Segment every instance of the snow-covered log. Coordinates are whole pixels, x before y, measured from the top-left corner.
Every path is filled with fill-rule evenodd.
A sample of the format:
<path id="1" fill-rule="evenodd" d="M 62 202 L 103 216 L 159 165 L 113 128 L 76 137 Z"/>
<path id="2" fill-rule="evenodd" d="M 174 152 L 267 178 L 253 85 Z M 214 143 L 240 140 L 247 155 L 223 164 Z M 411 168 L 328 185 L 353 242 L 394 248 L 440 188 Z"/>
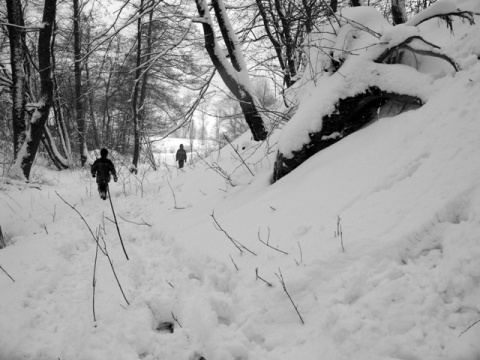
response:
<path id="1" fill-rule="evenodd" d="M 273 180 L 276 181 L 293 170 L 310 157 L 320 151 L 337 142 L 360 129 L 369 123 L 375 116 L 380 107 L 390 101 L 394 101 L 410 109 L 415 107 L 419 107 L 424 103 L 418 97 L 405 94 L 401 94 L 384 91 L 377 87 L 370 87 L 364 92 L 338 101 L 333 112 L 322 119 L 322 127 L 320 131 L 309 134 L 310 142 L 297 151 L 293 151 L 290 157 L 284 157 L 282 153 L 278 153 L 274 168 Z"/>

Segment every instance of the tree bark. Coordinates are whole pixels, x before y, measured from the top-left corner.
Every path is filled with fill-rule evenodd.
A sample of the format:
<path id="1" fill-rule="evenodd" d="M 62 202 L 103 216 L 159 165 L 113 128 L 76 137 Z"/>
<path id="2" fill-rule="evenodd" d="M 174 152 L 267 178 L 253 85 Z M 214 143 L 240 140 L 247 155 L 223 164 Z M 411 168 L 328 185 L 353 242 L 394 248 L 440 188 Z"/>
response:
<path id="1" fill-rule="evenodd" d="M 26 95 L 25 97 L 26 75 L 24 67 L 26 60 L 24 24 L 23 12 L 20 0 L 7 0 L 8 20 L 9 24 L 8 28 L 10 45 L 12 81 L 12 87 L 11 91 L 12 101 L 12 116 L 13 138 L 14 157 L 16 157 L 20 146 L 24 142 L 26 128 L 25 117 Z"/>

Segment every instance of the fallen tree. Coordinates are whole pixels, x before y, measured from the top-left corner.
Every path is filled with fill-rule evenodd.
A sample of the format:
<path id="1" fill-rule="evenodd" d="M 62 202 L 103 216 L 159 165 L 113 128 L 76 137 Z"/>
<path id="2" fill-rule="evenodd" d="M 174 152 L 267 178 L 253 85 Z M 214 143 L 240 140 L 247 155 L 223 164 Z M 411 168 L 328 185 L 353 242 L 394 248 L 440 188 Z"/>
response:
<path id="1" fill-rule="evenodd" d="M 422 100 L 415 96 L 400 94 L 386 92 L 377 87 L 370 87 L 365 93 L 339 100 L 333 113 L 322 118 L 323 125 L 320 131 L 309 134 L 310 138 L 310 142 L 304 145 L 300 151 L 293 151 L 293 156 L 288 158 L 284 157 L 282 153 L 278 152 L 274 168 L 274 173 L 273 177 L 275 181 L 292 171 L 306 160 L 318 152 L 337 142 L 360 129 L 369 123 L 377 112 L 378 108 L 390 101 L 395 101 L 411 109 L 423 105 Z"/>
<path id="2" fill-rule="evenodd" d="M 452 30 L 452 18 L 456 16 L 474 25 L 474 13 L 454 7 L 454 1 L 446 0 L 439 6 L 433 6 L 418 14 L 403 25 L 395 26 L 389 25 L 374 9 L 348 9 L 342 14 L 335 14 L 337 22 L 332 25 L 334 32 L 329 33 L 323 28 L 316 42 L 317 51 L 313 57 L 321 67 L 320 72 L 313 75 L 314 71 L 308 68 L 310 79 L 303 79 L 302 86 L 309 87 L 310 101 L 319 103 L 303 111 L 301 103 L 297 112 L 283 129 L 279 141 L 279 147 L 273 173 L 273 181 L 277 181 L 300 165 L 313 155 L 357 131 L 377 118 L 387 104 L 397 103 L 397 115 L 404 111 L 420 108 L 428 99 L 428 90 L 432 80 L 432 75 L 425 72 L 425 68 L 433 64 L 441 70 L 438 76 L 442 76 L 459 71 L 461 66 L 438 46 L 424 39 L 418 25 L 430 19 L 438 18 L 445 20 L 448 28 Z"/>

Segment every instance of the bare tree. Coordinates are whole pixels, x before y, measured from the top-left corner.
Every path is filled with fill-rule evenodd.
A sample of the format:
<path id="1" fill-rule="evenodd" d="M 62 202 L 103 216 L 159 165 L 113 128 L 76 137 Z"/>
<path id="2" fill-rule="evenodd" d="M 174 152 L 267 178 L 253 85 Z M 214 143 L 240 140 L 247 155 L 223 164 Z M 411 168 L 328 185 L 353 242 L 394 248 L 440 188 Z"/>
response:
<path id="1" fill-rule="evenodd" d="M 213 0 L 212 4 L 217 22 L 231 62 L 228 61 L 215 36 L 213 21 L 206 0 L 195 0 L 198 13 L 200 17 L 198 21 L 203 27 L 205 43 L 205 47 L 209 55 L 212 62 L 226 85 L 239 102 L 246 121 L 252 133 L 254 140 L 259 141 L 266 139 L 267 133 L 262 116 L 258 110 L 255 99 L 250 89 L 250 83 L 247 69 L 239 41 L 232 27 L 222 0 Z"/>
<path id="2" fill-rule="evenodd" d="M 25 131 L 25 139 L 20 149 L 17 154 L 14 166 L 10 170 L 10 176 L 29 179 L 32 166 L 41 140 L 44 133 L 44 128 L 48 118 L 51 107 L 53 103 L 53 83 L 51 73 L 51 48 L 52 30 L 56 15 L 56 0 L 45 0 L 42 21 L 43 26 L 39 29 L 38 48 L 38 65 L 40 80 L 40 92 L 39 101 L 30 107 L 33 108 L 33 114 Z"/>

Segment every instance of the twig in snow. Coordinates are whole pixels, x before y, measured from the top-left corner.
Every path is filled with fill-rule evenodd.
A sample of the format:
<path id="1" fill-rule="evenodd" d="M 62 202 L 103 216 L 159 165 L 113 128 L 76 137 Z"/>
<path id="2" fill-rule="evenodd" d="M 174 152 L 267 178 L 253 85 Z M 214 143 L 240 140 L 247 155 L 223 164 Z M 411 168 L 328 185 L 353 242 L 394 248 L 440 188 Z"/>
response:
<path id="1" fill-rule="evenodd" d="M 279 267 L 279 274 L 276 274 L 276 275 L 280 282 L 284 291 L 287 295 L 302 323 L 302 324 L 306 324 L 305 323 L 300 313 L 299 312 L 298 307 L 293 301 L 291 297 L 286 288 L 286 287 L 283 276 Z"/>
<path id="2" fill-rule="evenodd" d="M 174 200 L 174 208 L 177 209 L 185 209 L 185 207 L 178 207 L 177 204 L 175 193 L 171 185 L 169 180 L 168 179 L 167 177 L 167 183 L 172 193 Z"/>
<path id="3" fill-rule="evenodd" d="M 102 248 L 99 243 L 99 237 L 96 236 L 93 232 L 89 225 L 79 211 L 65 200 L 56 192 L 55 192 L 60 199 L 67 205 L 73 209 L 80 217 L 84 222 L 91 234 L 95 241 L 97 245 L 97 246 L 101 251 L 107 258 L 109 262 L 115 278 L 123 296 L 128 305 L 129 305 L 129 303 L 124 294 L 123 289 L 120 283 L 114 268 L 113 263 L 109 255 L 107 250 L 106 243 L 102 236 L 104 247 Z M 97 235 L 101 236 L 100 234 Z"/>
<path id="4" fill-rule="evenodd" d="M 118 278 L 116 272 L 114 268 L 113 262 L 107 251 L 107 246 L 105 241 L 102 235 L 103 245 L 103 252 L 107 258 L 108 260 L 118 285 L 123 297 L 127 304 L 128 306 L 129 304 L 122 287 Z M 97 243 L 98 245 L 98 240 Z"/>
<path id="5" fill-rule="evenodd" d="M 165 280 L 167 283 L 168 284 L 173 288 L 175 288 L 173 284 L 167 280 Z"/>
<path id="6" fill-rule="evenodd" d="M 230 258 L 233 264 L 237 271 L 239 270 L 238 266 L 237 265 L 233 259 L 231 255 L 230 254 Z"/>
<path id="7" fill-rule="evenodd" d="M 258 275 L 258 268 L 256 268 L 255 271 L 256 275 L 256 279 L 260 279 L 262 281 L 268 285 L 266 286 L 273 287 L 273 285 L 269 282 L 264 279 Z"/>
<path id="8" fill-rule="evenodd" d="M 74 206 L 70 204 L 58 194 L 59 193 L 55 191 L 56 195 L 67 205 L 71 208 L 78 214 L 85 224 L 90 232 L 95 241 L 98 243 L 98 240 L 87 222 L 86 221 L 85 219 L 78 210 Z"/>
<path id="9" fill-rule="evenodd" d="M 119 216 L 120 218 L 126 222 L 141 226 L 144 225 L 151 227 L 153 225 L 146 223 L 141 217 L 141 221 L 142 219 L 143 223 L 138 223 L 131 221 L 128 220 L 124 218 L 120 215 Z"/>
<path id="10" fill-rule="evenodd" d="M 109 200 L 111 205 L 112 212 L 114 217 L 115 223 L 119 237 L 123 251 L 125 255 L 127 260 L 129 260 L 129 259 L 128 255 L 124 246 L 123 240 L 121 235 L 118 223 L 114 209 L 113 205 L 109 188 L 108 184 L 107 183 L 107 188 Z"/>
<path id="11" fill-rule="evenodd" d="M 15 281 L 8 273 L 0 264 L 0 268 L 14 283 Z"/>
<path id="12" fill-rule="evenodd" d="M 96 244 L 97 242 L 95 257 L 93 273 L 93 298 L 92 302 L 93 314 L 94 322 L 96 322 L 95 302 L 96 286 L 97 279 L 96 278 L 96 269 L 97 265 L 98 253 L 99 245 L 97 240 Z M 100 232 L 100 228 L 98 231 L 98 235 Z"/>
<path id="13" fill-rule="evenodd" d="M 335 237 L 340 236 L 340 241 L 342 249 L 342 252 L 345 252 L 345 250 L 343 242 L 343 233 L 341 223 L 340 225 L 341 219 L 339 215 L 338 214 L 337 223 L 337 229 L 335 233 Z"/>
<path id="14" fill-rule="evenodd" d="M 245 162 L 241 155 L 239 154 L 237 150 L 232 144 L 228 138 L 224 133 L 223 135 L 224 137 L 229 144 L 234 150 L 235 152 L 238 156 L 244 165 L 250 173 L 253 177 L 254 176 L 253 172 L 251 170 Z"/>
<path id="15" fill-rule="evenodd" d="M 299 242 L 297 242 L 299 248 L 300 254 L 300 259 L 299 263 L 295 258 L 294 260 L 296 263 L 298 265 L 303 262 L 303 255 L 301 247 Z"/>
<path id="16" fill-rule="evenodd" d="M 214 225 L 216 229 L 224 233 L 227 237 L 236 247 L 240 252 L 241 253 L 243 253 L 243 249 L 247 251 L 256 256 L 257 256 L 257 254 L 247 248 L 242 244 L 238 241 L 232 238 L 221 226 L 216 219 L 214 215 L 214 211 L 212 211 L 211 217 L 212 217 L 214 221 Z"/>
<path id="17" fill-rule="evenodd" d="M 209 163 L 196 151 L 197 157 L 199 159 L 204 162 L 206 166 L 217 173 L 221 176 L 228 182 L 230 186 L 234 187 L 235 185 L 232 180 L 230 175 L 216 163 L 214 161 L 214 166 L 213 166 Z"/>
<path id="18" fill-rule="evenodd" d="M 284 251 L 274 247 L 273 248 L 270 244 L 269 246 L 270 233 L 270 229 L 271 228 L 267 227 L 268 231 L 267 241 L 266 242 L 261 239 L 260 233 L 260 229 L 259 227 L 258 234 L 258 238 L 260 242 L 264 244 L 268 247 L 281 253 L 288 255 L 288 253 Z"/>
<path id="19" fill-rule="evenodd" d="M 173 319 L 180 327 L 181 329 L 182 327 L 182 326 L 178 320 L 178 319 L 173 312 L 172 310 L 171 313 Z"/>
<path id="20" fill-rule="evenodd" d="M 477 320 L 461 333 L 460 332 L 459 337 L 461 336 L 474 326 L 478 323 L 480 323 L 480 320 Z"/>

